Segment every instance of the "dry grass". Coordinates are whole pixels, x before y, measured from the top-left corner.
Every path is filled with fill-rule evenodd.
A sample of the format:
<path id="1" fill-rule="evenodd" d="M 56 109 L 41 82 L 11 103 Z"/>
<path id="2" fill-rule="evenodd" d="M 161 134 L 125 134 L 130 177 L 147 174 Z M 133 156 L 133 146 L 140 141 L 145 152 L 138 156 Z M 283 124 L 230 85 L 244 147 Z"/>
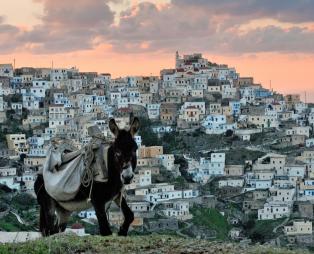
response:
<path id="1" fill-rule="evenodd" d="M 285 249 L 278 249 L 270 247 L 260 246 L 241 246 L 237 244 L 221 242 L 212 242 L 201 240 L 180 238 L 178 237 L 158 235 L 123 237 L 113 236 L 109 237 L 93 236 L 79 237 L 72 235 L 66 235 L 62 234 L 51 237 L 19 244 L 10 244 L 0 245 L 0 253 L 31 253 L 44 253 L 110 253 L 167 253 L 171 254 L 188 253 L 213 253 L 217 254 L 226 253 L 230 254 L 234 253 L 238 254 L 242 253 L 257 254 L 270 254 L 274 253 L 285 254 L 296 254 L 307 253 L 303 250 L 297 251 L 289 251 Z"/>

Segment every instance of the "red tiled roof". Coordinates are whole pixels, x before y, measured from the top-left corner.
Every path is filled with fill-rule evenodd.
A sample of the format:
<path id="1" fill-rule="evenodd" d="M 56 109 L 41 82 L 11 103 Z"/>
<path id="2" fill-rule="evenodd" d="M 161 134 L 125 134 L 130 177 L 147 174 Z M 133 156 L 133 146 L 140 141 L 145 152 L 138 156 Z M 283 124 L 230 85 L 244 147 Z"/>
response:
<path id="1" fill-rule="evenodd" d="M 119 108 L 118 111 L 121 112 L 130 112 L 131 111 L 130 108 Z"/>
<path id="2" fill-rule="evenodd" d="M 78 223 L 76 223 L 72 225 L 71 228 L 72 229 L 80 229 L 84 228 L 82 224 Z"/>

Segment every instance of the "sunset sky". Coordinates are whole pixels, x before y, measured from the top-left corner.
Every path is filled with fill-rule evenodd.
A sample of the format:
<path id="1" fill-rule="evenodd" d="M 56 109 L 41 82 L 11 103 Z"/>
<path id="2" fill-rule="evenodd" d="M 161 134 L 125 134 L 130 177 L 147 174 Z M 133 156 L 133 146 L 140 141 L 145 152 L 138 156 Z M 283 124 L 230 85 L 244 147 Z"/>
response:
<path id="1" fill-rule="evenodd" d="M 306 90 L 308 101 L 314 101 L 314 62 L 314 0 L 172 0 L 110 0 L 0 0 L 0 63 L 12 63 L 16 58 L 16 67 L 26 66 L 49 67 L 53 59 L 55 67 L 69 67 L 76 66 L 82 71 L 110 72 L 115 77 L 129 75 L 142 75 L 159 74 L 160 69 L 174 67 L 174 58 L 176 49 L 182 54 L 200 52 L 212 62 L 223 63 L 235 67 L 242 76 L 252 76 L 259 82 L 269 89 L 270 81 L 275 90 L 285 93 L 299 92 L 303 99 Z"/>

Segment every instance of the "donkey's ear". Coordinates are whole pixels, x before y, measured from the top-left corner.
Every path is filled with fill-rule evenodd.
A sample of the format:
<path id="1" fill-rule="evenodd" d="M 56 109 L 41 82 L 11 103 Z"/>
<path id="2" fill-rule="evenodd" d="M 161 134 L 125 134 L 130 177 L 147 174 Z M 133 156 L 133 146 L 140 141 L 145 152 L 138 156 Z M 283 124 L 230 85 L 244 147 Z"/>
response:
<path id="1" fill-rule="evenodd" d="M 131 126 L 133 122 L 134 118 L 134 114 L 135 113 L 131 112 L 129 118 L 129 125 Z"/>
<path id="2" fill-rule="evenodd" d="M 140 126 L 139 121 L 140 120 L 136 117 L 135 116 L 130 127 L 130 132 L 133 137 L 137 132 L 138 131 Z"/>
<path id="3" fill-rule="evenodd" d="M 112 133 L 113 133 L 115 137 L 117 137 L 119 132 L 119 128 L 116 123 L 114 119 L 112 119 L 114 118 L 110 119 L 109 124 L 109 128 Z"/>

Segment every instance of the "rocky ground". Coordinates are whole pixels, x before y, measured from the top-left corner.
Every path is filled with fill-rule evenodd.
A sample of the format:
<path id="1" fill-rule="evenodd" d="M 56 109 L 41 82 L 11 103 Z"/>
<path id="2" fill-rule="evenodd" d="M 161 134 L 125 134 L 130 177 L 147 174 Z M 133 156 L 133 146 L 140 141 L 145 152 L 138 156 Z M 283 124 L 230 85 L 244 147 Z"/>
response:
<path id="1" fill-rule="evenodd" d="M 72 235 L 67 235 L 61 234 L 55 236 L 25 243 L 0 245 L 0 253 L 55 253 L 137 253 L 146 254 L 159 253 L 161 254 L 166 253 L 171 254 L 198 253 L 233 254 L 231 253 L 239 254 L 243 253 L 258 254 L 270 254 L 274 253 L 285 254 L 295 254 L 308 253 L 303 250 L 290 251 L 286 249 L 279 249 L 268 246 L 243 246 L 234 243 L 214 242 L 193 239 L 191 238 L 184 238 L 162 235 L 136 236 L 126 237 L 119 237 L 115 236 L 109 237 L 93 236 L 79 237 Z"/>

